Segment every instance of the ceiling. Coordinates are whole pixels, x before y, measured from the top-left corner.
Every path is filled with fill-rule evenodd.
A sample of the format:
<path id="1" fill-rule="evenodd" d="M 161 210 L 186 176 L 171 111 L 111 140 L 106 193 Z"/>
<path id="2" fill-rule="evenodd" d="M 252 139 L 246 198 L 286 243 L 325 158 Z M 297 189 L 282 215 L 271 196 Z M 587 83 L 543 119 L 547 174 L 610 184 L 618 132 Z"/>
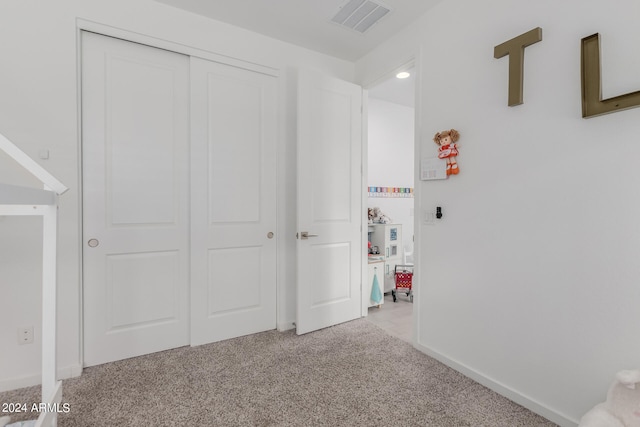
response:
<path id="1" fill-rule="evenodd" d="M 415 106 L 415 74 L 413 69 L 408 69 L 407 71 L 411 73 L 410 77 L 403 79 L 399 79 L 394 76 L 389 78 L 368 90 L 368 95 L 370 98 L 374 98 L 414 108 Z"/>
<path id="2" fill-rule="evenodd" d="M 391 10 L 387 14 L 363 34 L 330 21 L 349 0 L 159 0 L 155 0 L 165 4 L 237 26 L 277 39 L 352 62 L 356 61 L 387 39 L 404 28 L 442 0 L 373 0 Z"/>

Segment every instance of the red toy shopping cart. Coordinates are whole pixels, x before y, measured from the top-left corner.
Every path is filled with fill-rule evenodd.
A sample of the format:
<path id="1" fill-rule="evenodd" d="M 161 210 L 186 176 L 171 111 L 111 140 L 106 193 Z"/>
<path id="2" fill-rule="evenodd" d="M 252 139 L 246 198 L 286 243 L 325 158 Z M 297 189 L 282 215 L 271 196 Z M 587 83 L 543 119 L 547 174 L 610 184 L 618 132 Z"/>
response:
<path id="1" fill-rule="evenodd" d="M 396 302 L 397 300 L 397 293 L 399 292 L 406 293 L 412 303 L 413 301 L 412 283 L 413 277 L 413 265 L 396 265 L 394 271 L 395 287 L 392 291 L 393 301 Z"/>

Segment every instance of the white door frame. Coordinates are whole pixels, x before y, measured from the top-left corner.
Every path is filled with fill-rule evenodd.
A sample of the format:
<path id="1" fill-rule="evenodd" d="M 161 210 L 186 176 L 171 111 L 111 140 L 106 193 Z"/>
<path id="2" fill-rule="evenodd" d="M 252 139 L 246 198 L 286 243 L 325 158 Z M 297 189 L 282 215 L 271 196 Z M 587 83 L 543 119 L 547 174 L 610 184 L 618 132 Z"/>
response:
<path id="1" fill-rule="evenodd" d="M 79 18 L 76 21 L 76 76 L 77 74 L 76 85 L 77 92 L 76 101 L 78 106 L 77 113 L 77 145 L 78 167 L 77 173 L 79 178 L 78 193 L 78 213 L 80 220 L 78 224 L 79 231 L 77 245 L 80 260 L 79 265 L 80 286 L 79 295 L 80 304 L 79 309 L 79 375 L 84 367 L 84 306 L 83 302 L 84 297 L 83 258 L 83 246 L 85 238 L 83 234 L 83 188 L 82 171 L 83 167 L 82 156 L 82 89 L 81 71 L 82 57 L 82 32 L 86 31 L 109 37 L 113 37 L 127 41 L 167 50 L 177 53 L 200 58 L 272 76 L 278 78 L 281 73 L 278 69 L 211 52 L 147 35 Z M 277 273 L 276 284 L 276 299 L 282 286 L 281 275 Z M 276 194 L 279 194 L 280 172 L 278 167 L 276 182 Z M 281 306 L 276 304 L 276 319 L 280 318 Z M 280 266 L 283 261 L 279 256 L 277 262 L 277 272 L 281 270 Z M 276 217 L 280 211 L 279 204 L 276 209 Z"/>

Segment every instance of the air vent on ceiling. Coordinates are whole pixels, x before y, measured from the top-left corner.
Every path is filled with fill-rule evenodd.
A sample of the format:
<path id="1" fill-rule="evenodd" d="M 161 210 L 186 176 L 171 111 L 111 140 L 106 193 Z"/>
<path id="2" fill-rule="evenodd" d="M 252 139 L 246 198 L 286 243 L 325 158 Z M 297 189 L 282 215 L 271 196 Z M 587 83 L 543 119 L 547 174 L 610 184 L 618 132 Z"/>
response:
<path id="1" fill-rule="evenodd" d="M 373 25 L 390 12 L 389 9 L 376 2 L 368 0 L 351 0 L 341 8 L 331 21 L 361 33 L 365 32 Z"/>

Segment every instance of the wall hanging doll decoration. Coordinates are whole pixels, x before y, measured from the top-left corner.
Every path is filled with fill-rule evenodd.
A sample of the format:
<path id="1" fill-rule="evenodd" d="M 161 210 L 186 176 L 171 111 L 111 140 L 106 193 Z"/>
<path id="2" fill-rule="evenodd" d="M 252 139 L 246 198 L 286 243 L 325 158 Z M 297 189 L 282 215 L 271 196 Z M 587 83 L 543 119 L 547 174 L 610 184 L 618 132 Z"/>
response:
<path id="1" fill-rule="evenodd" d="M 439 146 L 438 153 L 438 157 L 441 159 L 446 159 L 447 164 L 446 173 L 448 175 L 456 175 L 460 172 L 457 164 L 456 157 L 458 154 L 458 148 L 456 143 L 459 138 L 459 132 L 454 129 L 450 129 L 435 134 L 434 141 Z"/>

